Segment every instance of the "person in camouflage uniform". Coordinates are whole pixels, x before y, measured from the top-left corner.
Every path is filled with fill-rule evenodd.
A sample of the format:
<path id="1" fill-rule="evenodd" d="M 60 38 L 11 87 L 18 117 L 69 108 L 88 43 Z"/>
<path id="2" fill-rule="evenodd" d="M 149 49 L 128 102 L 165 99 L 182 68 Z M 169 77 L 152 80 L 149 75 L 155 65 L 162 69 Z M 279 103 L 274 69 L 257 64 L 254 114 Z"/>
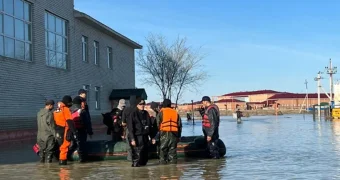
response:
<path id="1" fill-rule="evenodd" d="M 177 163 L 177 144 L 179 141 L 181 136 L 182 128 L 182 124 L 181 119 L 176 110 L 171 108 L 171 100 L 167 99 L 166 98 L 163 102 L 162 107 L 163 107 L 157 116 L 156 121 L 157 119 L 157 125 L 159 132 L 157 136 L 159 136 L 160 142 L 160 157 L 159 155 L 160 160 L 160 164 L 173 163 Z"/>

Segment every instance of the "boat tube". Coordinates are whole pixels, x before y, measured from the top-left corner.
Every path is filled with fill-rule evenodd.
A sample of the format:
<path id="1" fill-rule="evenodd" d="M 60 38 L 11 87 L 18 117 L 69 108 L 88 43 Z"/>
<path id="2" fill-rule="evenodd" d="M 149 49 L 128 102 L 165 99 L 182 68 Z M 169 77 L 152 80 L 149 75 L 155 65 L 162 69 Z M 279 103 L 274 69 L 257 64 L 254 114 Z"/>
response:
<path id="1" fill-rule="evenodd" d="M 87 141 L 88 160 L 91 161 L 114 160 L 120 160 L 127 159 L 127 145 L 126 141 L 121 141 L 115 142 L 111 141 L 100 140 L 96 141 Z M 207 149 L 207 145 L 204 136 L 186 136 L 181 138 L 181 139 L 177 146 L 177 153 L 178 157 L 199 158 L 205 158 L 208 154 Z M 149 148 L 149 159 L 157 159 L 158 157 L 157 146 L 150 143 Z M 218 144 L 220 156 L 223 157 L 226 153 L 226 149 L 225 145 L 222 140 L 218 139 Z M 70 160 L 77 160 L 80 158 L 76 150 L 72 156 Z"/>

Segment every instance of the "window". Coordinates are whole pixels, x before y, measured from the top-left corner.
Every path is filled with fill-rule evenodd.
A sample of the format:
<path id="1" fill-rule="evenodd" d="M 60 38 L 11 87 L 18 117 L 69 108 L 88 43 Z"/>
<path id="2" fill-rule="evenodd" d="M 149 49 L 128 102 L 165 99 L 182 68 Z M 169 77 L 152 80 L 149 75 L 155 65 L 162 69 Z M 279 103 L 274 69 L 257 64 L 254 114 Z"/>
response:
<path id="1" fill-rule="evenodd" d="M 32 55 L 31 48 L 32 44 L 31 35 L 31 4 L 23 0 L 0 0 L 0 56 L 4 56 L 21 60 L 30 61 L 32 60 L 31 53 Z"/>
<path id="2" fill-rule="evenodd" d="M 88 38 L 86 36 L 82 36 L 82 60 L 85 62 L 87 62 L 88 56 L 88 51 L 87 46 L 88 42 L 87 44 Z"/>
<path id="3" fill-rule="evenodd" d="M 100 109 L 100 87 L 97 87 L 96 85 L 95 90 L 95 98 L 96 102 L 95 100 L 95 106 L 97 110 Z"/>
<path id="4" fill-rule="evenodd" d="M 94 64 L 97 65 L 98 65 L 99 59 L 99 42 L 95 41 L 94 42 L 93 46 L 94 44 Z"/>
<path id="5" fill-rule="evenodd" d="M 112 69 L 112 48 L 111 47 L 107 47 L 107 60 L 108 68 L 111 69 Z"/>
<path id="6" fill-rule="evenodd" d="M 67 24 L 66 20 L 60 18 L 48 12 L 45 12 L 45 40 L 46 52 L 45 50 L 46 58 L 46 65 L 53 67 L 59 68 L 66 69 L 67 59 L 67 30 L 66 28 Z"/>
<path id="7" fill-rule="evenodd" d="M 86 90 L 86 99 L 87 103 L 89 103 L 90 93 L 89 95 L 90 91 L 90 85 L 83 85 L 83 89 Z"/>

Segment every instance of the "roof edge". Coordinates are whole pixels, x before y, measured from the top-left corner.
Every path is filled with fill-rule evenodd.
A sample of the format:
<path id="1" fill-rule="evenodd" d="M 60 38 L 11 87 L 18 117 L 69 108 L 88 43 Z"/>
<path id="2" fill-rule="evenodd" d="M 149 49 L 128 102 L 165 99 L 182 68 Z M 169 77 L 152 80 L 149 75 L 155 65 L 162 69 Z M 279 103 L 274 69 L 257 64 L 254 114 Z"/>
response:
<path id="1" fill-rule="evenodd" d="M 80 11 L 74 9 L 74 17 L 78 19 L 83 21 L 83 18 L 89 21 L 94 25 L 98 25 L 102 30 L 106 31 L 108 35 L 112 36 L 123 43 L 135 49 L 141 49 L 144 47 L 125 36 L 121 34 L 109 27 L 97 20 L 88 15 L 87 14 Z"/>

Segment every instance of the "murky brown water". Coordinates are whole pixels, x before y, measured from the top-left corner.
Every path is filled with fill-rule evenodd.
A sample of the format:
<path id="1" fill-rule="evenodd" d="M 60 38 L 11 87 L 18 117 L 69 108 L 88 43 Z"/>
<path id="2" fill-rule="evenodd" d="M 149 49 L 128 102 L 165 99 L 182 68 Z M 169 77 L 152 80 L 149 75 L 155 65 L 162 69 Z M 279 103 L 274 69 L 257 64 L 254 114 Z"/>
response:
<path id="1" fill-rule="evenodd" d="M 127 161 L 107 161 L 82 164 L 74 163 L 64 167 L 55 164 L 43 164 L 37 163 L 38 158 L 32 151 L 32 143 L 23 143 L 10 146 L 6 148 L 0 147 L 0 179 L 340 179 L 340 121 L 327 122 L 323 121 L 312 122 L 311 116 L 293 115 L 285 115 L 277 118 L 273 117 L 251 117 L 242 124 L 238 125 L 229 117 L 223 118 L 221 125 L 221 138 L 225 143 L 227 147 L 227 158 L 217 160 L 201 159 L 179 159 L 178 165 L 158 165 L 157 160 L 151 160 L 146 167 L 134 168 L 130 167 L 131 163 Z M 201 135 L 201 123 L 198 123 L 194 126 L 184 123 L 184 135 Z"/>

